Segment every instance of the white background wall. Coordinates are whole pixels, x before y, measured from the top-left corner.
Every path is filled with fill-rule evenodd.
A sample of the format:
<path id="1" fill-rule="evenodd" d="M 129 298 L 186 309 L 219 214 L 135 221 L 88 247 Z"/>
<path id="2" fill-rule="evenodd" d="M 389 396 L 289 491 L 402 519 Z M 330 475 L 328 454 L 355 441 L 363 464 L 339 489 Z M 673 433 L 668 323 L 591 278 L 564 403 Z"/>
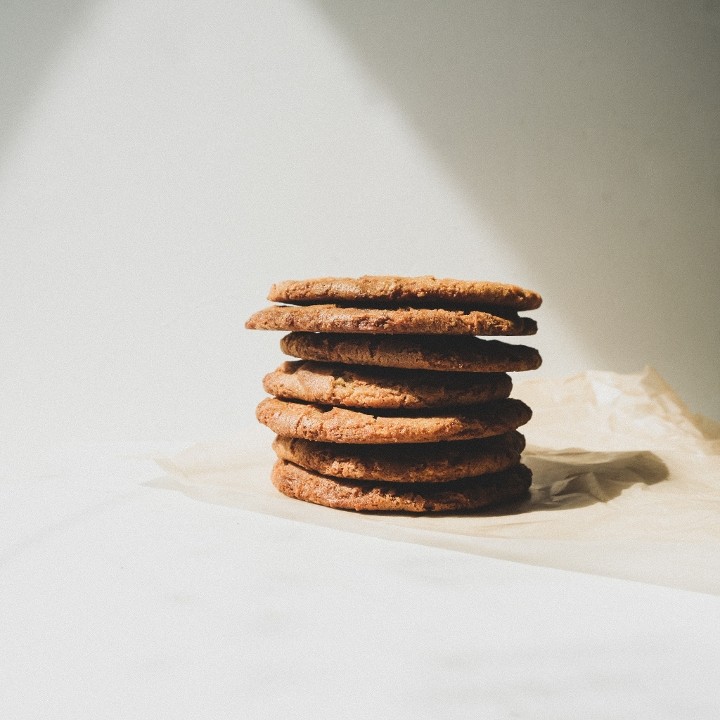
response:
<path id="1" fill-rule="evenodd" d="M 717 2 L 395 2 L 335 0 L 211 0 L 192 2 L 5 0 L 0 7 L 0 435 L 6 440 L 205 438 L 228 435 L 252 422 L 262 374 L 281 361 L 276 333 L 250 333 L 241 327 L 275 280 L 330 274 L 424 274 L 516 282 L 539 290 L 545 297 L 536 344 L 545 358 L 542 374 L 561 375 L 592 368 L 632 372 L 653 364 L 695 409 L 719 419 L 720 303 L 720 7 Z"/>

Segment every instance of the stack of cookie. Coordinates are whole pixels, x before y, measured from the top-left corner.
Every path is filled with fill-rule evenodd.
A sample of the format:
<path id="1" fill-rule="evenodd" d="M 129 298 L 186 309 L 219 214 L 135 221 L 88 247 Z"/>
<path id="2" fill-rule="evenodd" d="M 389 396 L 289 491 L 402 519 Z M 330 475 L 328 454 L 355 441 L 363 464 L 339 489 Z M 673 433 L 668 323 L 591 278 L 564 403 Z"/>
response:
<path id="1" fill-rule="evenodd" d="M 278 458 L 272 473 L 273 484 L 286 495 L 331 507 L 364 511 L 442 512 L 475 510 L 524 497 L 531 483 L 531 471 L 519 461 L 525 442 L 517 429 L 531 418 L 531 410 L 521 400 L 510 398 L 513 382 L 507 373 L 538 368 L 542 360 L 534 347 L 475 337 L 535 334 L 537 323 L 517 312 L 540 307 L 540 295 L 513 285 L 416 277 L 367 276 L 358 278 L 324 278 L 275 284 L 267 297 L 279 303 L 254 314 L 246 324 L 246 328 L 291 331 L 280 340 L 283 353 L 300 359 L 285 363 L 264 378 L 264 388 L 272 396 L 259 403 L 256 417 L 278 435 L 273 445 Z"/>

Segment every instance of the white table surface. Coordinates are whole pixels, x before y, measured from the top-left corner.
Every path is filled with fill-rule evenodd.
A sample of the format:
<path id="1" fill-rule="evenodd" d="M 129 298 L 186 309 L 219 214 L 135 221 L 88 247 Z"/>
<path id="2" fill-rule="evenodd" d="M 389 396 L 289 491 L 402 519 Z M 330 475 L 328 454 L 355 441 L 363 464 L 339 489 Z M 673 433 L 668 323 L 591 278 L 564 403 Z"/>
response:
<path id="1" fill-rule="evenodd" d="M 150 484 L 162 473 L 152 458 L 180 449 L 180 445 L 107 444 L 63 447 L 2 461 L 0 491 L 0 718 L 393 718 L 718 718 L 720 713 L 720 597 L 522 564 L 339 531 L 203 502 Z"/>

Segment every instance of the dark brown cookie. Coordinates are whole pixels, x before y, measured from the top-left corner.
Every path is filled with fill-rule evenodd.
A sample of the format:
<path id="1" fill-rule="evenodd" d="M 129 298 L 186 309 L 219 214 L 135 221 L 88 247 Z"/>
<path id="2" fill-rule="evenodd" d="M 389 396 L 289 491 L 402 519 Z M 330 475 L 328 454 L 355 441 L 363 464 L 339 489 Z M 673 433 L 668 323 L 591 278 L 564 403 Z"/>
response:
<path id="1" fill-rule="evenodd" d="M 272 470 L 272 482 L 279 491 L 288 496 L 309 502 L 339 509 L 376 512 L 409 512 L 413 513 L 473 511 L 520 499 L 526 495 L 531 483 L 532 477 L 530 470 L 522 464 L 498 473 L 444 483 L 412 484 L 390 483 L 365 483 L 326 477 L 279 459 Z"/>
<path id="2" fill-rule="evenodd" d="M 352 480 L 381 481 L 410 483 L 445 482 L 497 472 L 518 464 L 525 445 L 524 435 L 516 431 L 497 436 L 476 440 L 419 444 L 361 445 L 315 442 L 290 437 L 277 437 L 272 446 L 279 458 L 324 475 Z"/>
<path id="3" fill-rule="evenodd" d="M 383 309 L 375 308 L 354 308 L 332 305 L 291 306 L 285 305 L 275 305 L 256 312 L 246 322 L 245 327 L 249 329 L 299 331 L 333 333 L 413 334 L 436 335 L 469 335 L 504 336 L 532 335 L 538 330 L 534 319 L 521 317 L 503 317 L 486 312 L 476 311 L 412 308 Z"/>
<path id="4" fill-rule="evenodd" d="M 529 407 L 517 399 L 508 399 L 453 410 L 411 411 L 382 411 L 364 412 L 343 408 L 284 401 L 274 398 L 266 398 L 257 406 L 256 415 L 259 421 L 272 429 L 278 435 L 315 441 L 360 444 L 417 443 L 472 439 L 499 435 L 515 429 L 529 421 L 532 413 Z"/>
<path id="5" fill-rule="evenodd" d="M 468 281 L 449 279 L 439 279 L 432 276 L 410 277 L 384 276 L 365 276 L 357 278 L 336 278 L 330 277 L 277 283 L 272 286 L 268 298 L 273 301 L 295 304 L 313 304 L 336 303 L 357 305 L 383 303 L 391 303 L 413 307 L 451 307 L 493 306 L 513 308 L 517 310 L 531 310 L 540 306 L 542 299 L 538 293 L 514 285 L 494 282 Z"/>
<path id="6" fill-rule="evenodd" d="M 355 366 L 307 361 L 286 362 L 263 379 L 263 386 L 267 392 L 280 398 L 331 405 L 364 408 L 383 408 L 387 409 L 445 407 L 476 404 L 508 397 L 513 386 L 509 375 L 502 373 L 456 373 Z"/>
<path id="7" fill-rule="evenodd" d="M 528 346 L 464 336 L 398 335 L 339 334 L 294 332 L 281 338 L 281 349 L 285 354 L 308 360 L 349 364 L 440 371 L 467 372 L 507 372 L 531 370 L 540 367 L 542 360 L 537 350 Z"/>

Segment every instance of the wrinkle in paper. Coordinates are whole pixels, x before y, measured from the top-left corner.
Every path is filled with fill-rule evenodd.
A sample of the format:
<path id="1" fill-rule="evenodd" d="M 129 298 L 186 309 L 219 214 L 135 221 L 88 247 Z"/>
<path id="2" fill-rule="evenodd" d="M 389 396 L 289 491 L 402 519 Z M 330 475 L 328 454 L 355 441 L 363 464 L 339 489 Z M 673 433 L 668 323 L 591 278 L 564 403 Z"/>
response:
<path id="1" fill-rule="evenodd" d="M 559 380 L 543 379 L 516 380 L 513 394 L 533 407 L 533 419 L 523 430 L 529 443 L 522 460 L 534 470 L 531 498 L 512 507 L 474 515 L 410 516 L 360 514 L 328 509 L 284 497 L 270 484 L 270 435 L 263 446 L 240 437 L 237 442 L 197 445 L 172 458 L 158 461 L 170 475 L 153 485 L 176 489 L 198 499 L 344 530 L 475 553 L 502 559 L 720 594 L 720 424 L 691 414 L 676 394 L 654 370 L 648 368 L 634 376 L 595 371 Z"/>

